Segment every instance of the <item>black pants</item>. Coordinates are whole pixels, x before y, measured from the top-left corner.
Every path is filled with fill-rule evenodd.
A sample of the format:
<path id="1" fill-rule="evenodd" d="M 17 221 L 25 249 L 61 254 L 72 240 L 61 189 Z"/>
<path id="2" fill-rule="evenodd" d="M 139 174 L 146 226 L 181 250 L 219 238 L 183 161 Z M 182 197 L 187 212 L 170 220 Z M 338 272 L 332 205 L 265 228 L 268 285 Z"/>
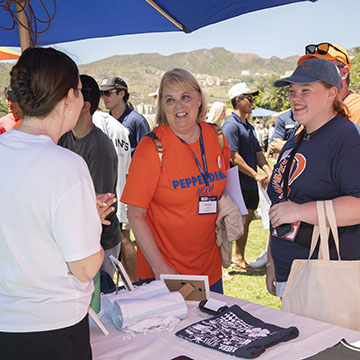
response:
<path id="1" fill-rule="evenodd" d="M 92 360 L 92 354 L 90 344 L 89 327 L 88 314 L 82 321 L 72 326 L 60 329 L 40 332 L 14 333 L 0 332 L 0 358 L 3 360 L 21 360 L 25 359 L 32 360 Z"/>

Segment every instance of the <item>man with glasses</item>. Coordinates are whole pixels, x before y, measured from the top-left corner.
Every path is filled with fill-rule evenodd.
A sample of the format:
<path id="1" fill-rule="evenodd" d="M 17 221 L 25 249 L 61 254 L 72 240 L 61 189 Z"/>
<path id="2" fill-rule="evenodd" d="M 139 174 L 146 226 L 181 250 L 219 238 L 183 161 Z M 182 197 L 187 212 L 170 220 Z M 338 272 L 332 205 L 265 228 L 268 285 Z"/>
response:
<path id="1" fill-rule="evenodd" d="M 118 175 L 118 161 L 115 149 L 109 137 L 101 130 L 93 124 L 92 117 L 98 107 L 100 96 L 100 91 L 97 82 L 91 77 L 87 75 L 81 75 L 80 79 L 82 83 L 82 87 L 81 91 L 84 99 L 84 104 L 77 122 L 74 128 L 62 136 L 57 144 L 80 155 L 85 161 L 89 169 L 96 193 L 112 193 L 116 194 L 116 190 Z M 117 201 L 112 206 L 115 210 L 105 218 L 111 223 L 108 225 L 102 225 L 101 244 L 105 251 L 103 265 L 102 263 L 101 270 L 105 271 L 113 278 L 115 270 L 109 258 L 110 255 L 117 257 L 120 251 L 121 241 L 121 231 L 119 221 L 117 217 Z"/>
<path id="2" fill-rule="evenodd" d="M 360 95 L 355 93 L 349 89 L 350 83 L 350 76 L 351 64 L 349 56 L 346 50 L 342 47 L 335 44 L 323 42 L 318 44 L 310 44 L 305 47 L 305 55 L 298 60 L 298 65 L 305 60 L 312 58 L 316 58 L 328 60 L 335 64 L 339 69 L 342 80 L 343 87 L 340 92 L 340 96 L 342 100 L 347 107 L 348 108 L 350 120 L 356 124 L 360 124 Z"/>
<path id="3" fill-rule="evenodd" d="M 246 262 L 244 256 L 250 222 L 253 220 L 254 213 L 258 206 L 259 198 L 257 182 L 261 183 L 263 187 L 267 186 L 271 173 L 271 169 L 258 142 L 254 128 L 248 121 L 248 117 L 252 112 L 252 105 L 254 101 L 254 96 L 258 95 L 258 90 L 253 91 L 249 89 L 244 81 L 235 85 L 229 90 L 228 95 L 231 101 L 234 110 L 230 116 L 224 122 L 222 129 L 231 149 L 231 158 L 232 166 L 238 166 L 242 194 L 249 213 L 245 216 L 244 233 L 236 242 L 236 248 L 235 257 L 232 262 L 234 266 L 247 271 L 255 271 Z M 260 174 L 256 171 L 258 166 L 265 171 L 266 175 Z"/>
<path id="4" fill-rule="evenodd" d="M 132 155 L 133 154 L 137 145 L 145 134 L 149 132 L 150 130 L 147 120 L 140 114 L 131 108 L 128 103 L 129 97 L 128 87 L 125 81 L 119 77 L 105 77 L 100 86 L 101 96 L 106 108 L 110 110 L 110 114 L 114 117 L 124 126 L 129 129 L 129 137 Z"/>

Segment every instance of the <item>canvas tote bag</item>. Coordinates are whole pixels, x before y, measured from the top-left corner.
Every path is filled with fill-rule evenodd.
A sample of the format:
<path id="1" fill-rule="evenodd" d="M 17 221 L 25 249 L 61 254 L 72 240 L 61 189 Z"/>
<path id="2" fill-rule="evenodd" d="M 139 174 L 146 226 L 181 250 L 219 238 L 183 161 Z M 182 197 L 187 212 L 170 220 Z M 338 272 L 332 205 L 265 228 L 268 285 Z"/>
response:
<path id="1" fill-rule="evenodd" d="M 304 260 L 297 259 L 293 261 L 290 274 L 287 283 L 282 302 L 282 310 L 355 330 L 360 331 L 360 261 L 345 261 L 340 259 L 339 252 L 339 240 L 335 216 L 331 200 L 317 202 L 317 209 L 319 220 L 319 226 L 315 226 L 312 238 L 309 258 Z M 325 217 L 324 204 L 326 207 L 326 211 L 330 225 L 338 255 L 338 260 L 329 260 L 329 252 L 328 245 L 329 229 L 326 225 Z M 320 232 L 320 246 L 318 259 L 310 259 L 316 245 L 319 235 Z"/>

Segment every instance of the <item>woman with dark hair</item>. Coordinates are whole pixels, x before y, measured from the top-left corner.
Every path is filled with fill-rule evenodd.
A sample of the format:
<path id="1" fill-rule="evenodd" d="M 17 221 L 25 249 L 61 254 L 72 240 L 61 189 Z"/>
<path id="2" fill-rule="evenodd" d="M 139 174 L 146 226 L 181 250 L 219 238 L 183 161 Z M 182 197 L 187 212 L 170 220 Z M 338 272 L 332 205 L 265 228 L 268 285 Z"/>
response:
<path id="1" fill-rule="evenodd" d="M 93 278 L 103 261 L 103 250 L 100 245 L 101 224 L 97 209 L 94 187 L 86 164 L 81 157 L 56 145 L 60 136 L 74 127 L 83 105 L 83 100 L 77 65 L 66 55 L 51 48 L 32 48 L 25 51 L 10 72 L 12 95 L 23 111 L 23 123 L 17 130 L 13 129 L 0 136 L 0 162 L 2 167 L 0 205 L 0 345 L 2 357 L 8 359 L 91 359 L 87 313 L 93 290 Z"/>
<path id="2" fill-rule="evenodd" d="M 342 87 L 342 81 L 337 67 L 329 61 L 321 59 L 310 59 L 301 63 L 290 77 L 275 81 L 274 86 L 289 86 L 289 100 L 294 118 L 303 128 L 299 134 L 288 140 L 280 154 L 269 184 L 268 193 L 273 205 L 270 210 L 271 232 L 270 246 L 271 250 L 267 271 L 267 287 L 270 293 L 282 297 L 290 271 L 293 259 L 308 259 L 312 232 L 314 225 L 318 224 L 316 200 L 333 200 L 337 223 L 339 227 L 340 250 L 341 260 L 360 260 L 360 248 L 359 244 L 360 232 L 360 167 L 353 162 L 360 154 L 360 144 L 359 127 L 347 119 L 339 94 Z M 331 246 L 331 256 L 336 259 L 335 246 Z"/>
<path id="3" fill-rule="evenodd" d="M 217 216 L 217 204 L 225 188 L 226 174 L 230 159 L 230 150 L 224 137 L 224 148 L 222 152 L 217 132 L 213 127 L 204 121 L 207 111 L 206 99 L 198 83 L 190 73 L 182 69 L 174 69 L 165 73 L 160 84 L 157 106 L 156 121 L 159 126 L 152 131 L 161 143 L 163 150 L 161 161 L 152 139 L 148 135 L 144 137 L 134 153 L 121 201 L 128 204 L 128 219 L 136 237 L 139 248 L 137 255 L 137 274 L 140 279 L 159 278 L 160 273 L 173 273 L 197 275 L 208 275 L 211 290 L 222 292 L 222 275 L 220 250 L 216 243 L 215 230 L 215 223 Z"/>

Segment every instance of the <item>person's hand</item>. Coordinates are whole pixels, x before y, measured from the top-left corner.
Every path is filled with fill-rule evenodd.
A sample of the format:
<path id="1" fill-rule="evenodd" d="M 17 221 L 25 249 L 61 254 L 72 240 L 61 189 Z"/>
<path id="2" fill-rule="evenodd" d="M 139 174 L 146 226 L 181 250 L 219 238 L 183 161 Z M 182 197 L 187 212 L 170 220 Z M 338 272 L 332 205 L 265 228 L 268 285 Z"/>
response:
<path id="1" fill-rule="evenodd" d="M 115 211 L 115 208 L 110 205 L 114 204 L 117 200 L 117 199 L 114 194 L 110 193 L 105 193 L 103 194 L 96 194 L 96 204 L 99 216 L 102 224 L 105 225 L 110 225 L 111 223 L 110 221 L 105 219 L 111 212 Z"/>
<path id="2" fill-rule="evenodd" d="M 266 190 L 270 181 L 270 175 L 266 175 L 264 179 L 263 179 L 261 183 L 262 187 Z"/>
<path id="3" fill-rule="evenodd" d="M 281 202 L 272 206 L 269 211 L 269 216 L 272 226 L 275 228 L 282 224 L 290 224 L 295 222 L 299 220 L 299 216 L 301 204 L 297 204 L 289 200 L 284 202 Z"/>
<path id="4" fill-rule="evenodd" d="M 267 175 L 256 174 L 254 178 L 258 183 L 259 181 L 261 185 L 265 190 L 267 187 L 270 179 L 271 178 Z"/>
<path id="5" fill-rule="evenodd" d="M 275 272 L 275 268 L 273 263 L 269 264 L 268 264 L 267 268 L 266 279 L 266 286 L 269 293 L 275 296 L 276 296 L 276 289 Z"/>
<path id="6" fill-rule="evenodd" d="M 280 152 L 286 141 L 278 138 L 274 138 L 270 145 L 269 146 L 270 150 L 274 153 L 280 153 Z"/>

